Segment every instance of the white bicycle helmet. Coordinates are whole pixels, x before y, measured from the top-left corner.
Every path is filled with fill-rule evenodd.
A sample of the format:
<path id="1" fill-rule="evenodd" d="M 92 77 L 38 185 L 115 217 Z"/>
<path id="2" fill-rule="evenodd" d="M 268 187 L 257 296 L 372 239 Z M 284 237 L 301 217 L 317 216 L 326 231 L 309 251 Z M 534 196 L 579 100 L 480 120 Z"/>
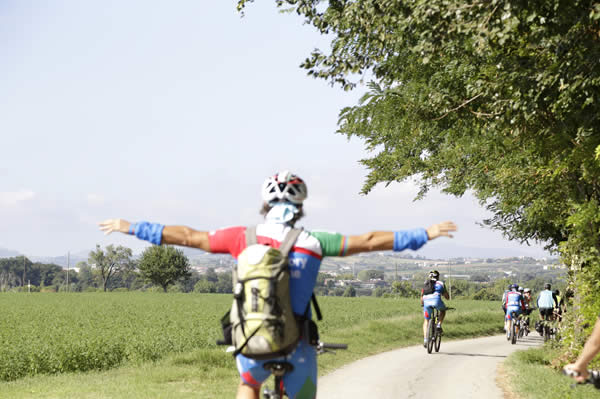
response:
<path id="1" fill-rule="evenodd" d="M 263 200 L 268 203 L 272 201 L 288 201 L 296 205 L 301 205 L 307 196 L 307 189 L 306 185 L 302 179 L 287 170 L 278 173 L 273 176 L 267 178 L 263 184 L 261 192 Z"/>

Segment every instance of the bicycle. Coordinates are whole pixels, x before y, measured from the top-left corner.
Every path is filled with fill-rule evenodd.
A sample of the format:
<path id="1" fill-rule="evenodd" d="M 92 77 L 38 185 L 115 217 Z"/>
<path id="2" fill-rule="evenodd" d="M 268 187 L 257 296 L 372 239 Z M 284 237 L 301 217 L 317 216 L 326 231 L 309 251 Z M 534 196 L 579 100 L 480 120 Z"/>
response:
<path id="1" fill-rule="evenodd" d="M 516 316 L 516 312 L 512 311 L 510 316 L 509 323 L 507 331 L 507 339 L 512 343 L 510 344 L 514 344 L 517 342 L 517 338 L 520 332 L 520 321 L 519 316 Z"/>
<path id="2" fill-rule="evenodd" d="M 524 316 L 523 315 L 519 315 L 518 320 L 518 330 L 517 339 L 522 339 L 523 337 L 528 335 L 528 333 L 526 321 Z"/>
<path id="3" fill-rule="evenodd" d="M 265 363 L 263 367 L 270 372 L 274 377 L 274 389 L 265 388 L 263 392 L 263 399 L 282 399 L 287 396 L 283 384 L 283 376 L 287 373 L 293 371 L 293 365 L 285 361 L 270 361 Z M 346 349 L 349 347 L 345 344 L 340 344 L 326 343 L 319 341 L 316 347 L 317 354 L 328 353 L 335 353 L 332 349 Z"/>
<path id="4" fill-rule="evenodd" d="M 530 332 L 529 324 L 530 322 L 529 314 L 531 313 L 531 309 L 526 309 L 525 312 L 518 317 L 519 322 L 518 337 L 516 338 L 520 339 L 524 337 L 522 336 L 528 336 Z"/>
<path id="5" fill-rule="evenodd" d="M 428 354 L 432 353 L 433 348 L 435 347 L 435 352 L 439 352 L 441 344 L 442 331 L 436 327 L 439 321 L 439 311 L 437 308 L 433 308 L 432 317 L 428 320 L 427 329 L 427 335 L 426 340 L 427 342 L 426 347 Z M 445 310 L 453 310 L 456 308 L 447 308 Z"/>
<path id="6" fill-rule="evenodd" d="M 544 318 L 542 322 L 542 331 L 541 335 L 545 338 L 544 339 L 545 342 L 549 340 L 554 339 L 556 330 L 553 326 L 554 313 L 550 314 L 549 315 L 547 311 L 543 316 Z"/>

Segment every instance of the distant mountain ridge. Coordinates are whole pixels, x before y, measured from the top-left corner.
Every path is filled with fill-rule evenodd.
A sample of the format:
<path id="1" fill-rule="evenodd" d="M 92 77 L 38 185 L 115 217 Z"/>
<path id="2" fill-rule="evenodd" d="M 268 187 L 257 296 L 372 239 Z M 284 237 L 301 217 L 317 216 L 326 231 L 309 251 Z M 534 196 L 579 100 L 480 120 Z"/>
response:
<path id="1" fill-rule="evenodd" d="M 17 251 L 12 250 L 0 247 L 0 257 L 13 257 L 23 255 Z"/>
<path id="2" fill-rule="evenodd" d="M 407 250 L 403 252 L 403 254 L 431 259 L 474 258 L 499 258 L 518 257 L 522 256 L 536 258 L 536 259 L 553 257 L 549 253 L 534 247 L 525 247 L 513 249 L 497 248 L 481 248 L 458 245 L 454 241 L 450 240 L 445 241 L 437 240 L 428 243 L 417 251 Z M 198 249 L 181 247 L 177 247 L 183 250 L 184 254 L 189 258 L 192 264 L 205 264 L 212 267 L 230 263 L 232 259 L 229 255 L 219 254 L 210 254 Z M 69 259 L 66 255 L 58 256 L 26 256 L 34 262 L 57 264 L 66 268 L 68 264 L 73 267 L 80 261 L 87 262 L 90 249 L 70 253 Z M 23 255 L 20 252 L 6 248 L 0 247 L 0 258 L 14 257 Z M 133 256 L 138 257 L 139 253 Z M 362 254 L 368 256 L 370 254 Z"/>

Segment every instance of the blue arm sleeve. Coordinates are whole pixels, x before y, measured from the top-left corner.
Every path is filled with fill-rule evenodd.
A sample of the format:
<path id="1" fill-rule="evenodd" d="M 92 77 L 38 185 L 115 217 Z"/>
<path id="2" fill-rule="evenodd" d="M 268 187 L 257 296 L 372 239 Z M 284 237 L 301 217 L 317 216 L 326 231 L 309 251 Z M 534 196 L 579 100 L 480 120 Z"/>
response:
<path id="1" fill-rule="evenodd" d="M 394 233 L 394 251 L 401 251 L 407 248 L 414 250 L 421 248 L 428 240 L 428 236 L 426 230 L 423 228 L 416 228 L 418 229 L 406 230 L 398 231 Z"/>
<path id="2" fill-rule="evenodd" d="M 136 237 L 140 239 L 148 241 L 156 245 L 160 245 L 162 240 L 162 232 L 165 226 L 157 223 L 151 223 L 142 221 L 136 223 L 133 227 L 133 231 Z"/>

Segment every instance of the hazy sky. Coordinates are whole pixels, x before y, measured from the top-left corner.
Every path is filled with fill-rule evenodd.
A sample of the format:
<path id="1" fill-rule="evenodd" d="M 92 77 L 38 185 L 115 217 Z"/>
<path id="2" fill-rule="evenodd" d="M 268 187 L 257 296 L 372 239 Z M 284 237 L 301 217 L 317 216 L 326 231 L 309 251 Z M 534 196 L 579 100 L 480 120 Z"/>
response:
<path id="1" fill-rule="evenodd" d="M 309 77 L 298 66 L 314 47 L 326 47 L 329 43 L 294 14 L 279 14 L 273 1 L 262 0 L 251 5 L 242 19 L 236 11 L 234 0 L 206 1 L 51 1 L 4 0 L 0 2 L 0 130 L 2 141 L 0 164 L 0 246 L 32 255 L 62 255 L 112 243 L 125 244 L 138 250 L 147 245 L 129 236 L 104 236 L 97 228 L 98 221 L 114 217 L 188 225 L 202 230 L 259 222 L 260 186 L 265 177 L 280 169 L 290 169 L 306 180 L 309 192 L 303 225 L 310 229 L 324 229 L 348 234 L 425 226 L 444 220 L 455 220 L 460 230 L 452 241 L 430 243 L 426 248 L 464 247 L 505 249 L 506 256 L 522 255 L 545 256 L 541 246 L 528 247 L 504 240 L 499 233 L 479 228 L 475 223 L 487 215 L 470 196 L 458 199 L 434 192 L 424 201 L 412 202 L 416 191 L 410 183 L 379 187 L 367 196 L 358 195 L 367 171 L 357 161 L 367 155 L 361 142 L 334 133 L 340 108 L 356 104 L 365 87 L 349 93 Z"/>

